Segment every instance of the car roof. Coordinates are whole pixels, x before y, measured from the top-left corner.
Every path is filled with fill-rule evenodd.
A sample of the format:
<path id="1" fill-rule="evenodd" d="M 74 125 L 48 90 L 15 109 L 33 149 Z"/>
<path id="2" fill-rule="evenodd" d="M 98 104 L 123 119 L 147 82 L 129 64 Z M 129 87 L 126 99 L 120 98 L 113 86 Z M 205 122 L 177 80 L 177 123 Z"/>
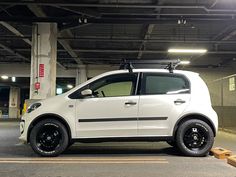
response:
<path id="1" fill-rule="evenodd" d="M 149 72 L 164 73 L 169 73 L 169 70 L 165 69 L 133 69 L 131 70 L 135 73 L 140 72 Z M 173 73 L 175 73 L 187 75 L 194 75 L 192 74 L 197 75 L 195 74 L 199 75 L 198 73 L 190 71 L 182 70 L 173 70 Z M 130 72 L 126 69 L 121 69 L 123 70 L 116 70 L 104 73 L 104 74 L 108 75 L 111 74 L 126 73 Z"/>

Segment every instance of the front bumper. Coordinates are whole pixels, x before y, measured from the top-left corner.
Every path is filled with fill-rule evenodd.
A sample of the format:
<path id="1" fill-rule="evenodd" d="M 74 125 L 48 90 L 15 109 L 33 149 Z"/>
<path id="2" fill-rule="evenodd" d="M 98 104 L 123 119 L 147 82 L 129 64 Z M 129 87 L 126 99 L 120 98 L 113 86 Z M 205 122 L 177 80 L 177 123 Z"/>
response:
<path id="1" fill-rule="evenodd" d="M 27 123 L 23 117 L 20 123 L 20 137 L 19 138 L 20 142 L 26 144 L 27 142 L 27 131 L 28 131 L 27 127 Z"/>

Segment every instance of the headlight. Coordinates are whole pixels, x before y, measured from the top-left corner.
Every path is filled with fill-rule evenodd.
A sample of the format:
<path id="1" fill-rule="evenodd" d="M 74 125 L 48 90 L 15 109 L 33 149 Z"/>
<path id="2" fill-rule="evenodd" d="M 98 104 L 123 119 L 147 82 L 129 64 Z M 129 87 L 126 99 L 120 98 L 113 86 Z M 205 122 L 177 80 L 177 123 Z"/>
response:
<path id="1" fill-rule="evenodd" d="M 42 105 L 40 104 L 42 103 L 34 103 L 28 107 L 27 112 L 28 113 L 32 112 L 33 111 Z"/>

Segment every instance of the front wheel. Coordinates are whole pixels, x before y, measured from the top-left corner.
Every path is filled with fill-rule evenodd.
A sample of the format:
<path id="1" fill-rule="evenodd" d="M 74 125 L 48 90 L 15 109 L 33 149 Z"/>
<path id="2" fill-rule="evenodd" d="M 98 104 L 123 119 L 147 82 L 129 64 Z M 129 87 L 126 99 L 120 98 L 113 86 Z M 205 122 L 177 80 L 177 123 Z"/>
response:
<path id="1" fill-rule="evenodd" d="M 189 156 L 196 156 L 194 157 L 201 156 L 206 156 L 209 152 L 213 145 L 214 141 L 214 135 L 212 130 L 210 126 L 205 122 L 200 120 L 194 119 L 193 120 L 189 120 L 185 122 L 180 125 L 177 131 L 176 140 L 178 148 L 186 155 Z"/>
<path id="2" fill-rule="evenodd" d="M 47 157 L 57 156 L 61 153 L 68 147 L 69 139 L 68 137 L 68 133 L 64 125 L 60 122 L 56 120 L 52 119 L 46 119 L 37 123 L 33 128 L 30 134 L 30 144 L 33 150 L 38 154 L 42 156 L 49 156 Z"/>

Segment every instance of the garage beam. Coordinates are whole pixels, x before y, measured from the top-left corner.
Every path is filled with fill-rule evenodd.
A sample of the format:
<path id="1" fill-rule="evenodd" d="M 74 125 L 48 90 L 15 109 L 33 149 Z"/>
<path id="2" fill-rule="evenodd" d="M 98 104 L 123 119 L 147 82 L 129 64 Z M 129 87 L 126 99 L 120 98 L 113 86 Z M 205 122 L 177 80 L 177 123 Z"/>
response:
<path id="1" fill-rule="evenodd" d="M 79 37 L 65 38 L 63 37 L 58 39 L 68 40 L 77 41 L 92 41 L 109 42 L 142 42 L 159 43 L 191 43 L 208 44 L 216 44 L 214 43 L 221 44 L 234 44 L 236 43 L 235 39 L 233 42 L 232 40 L 228 41 L 210 40 L 171 40 L 153 39 L 139 39 L 125 38 L 100 38 L 95 36 L 93 37 L 87 37 L 83 38 Z M 1 36 L 0 38 L 1 40 Z"/>
<path id="2" fill-rule="evenodd" d="M 26 57 L 14 50 L 2 44 L 0 44 L 0 47 L 4 49 L 6 51 L 24 60 L 25 61 L 30 62 L 30 59 Z"/>
<path id="3" fill-rule="evenodd" d="M 77 55 L 70 46 L 68 42 L 63 40 L 59 40 L 59 42 L 63 47 L 71 56 L 71 57 L 76 58 L 78 59 L 74 60 L 78 63 L 76 64 L 82 64 L 82 63 Z M 46 18 L 47 16 L 39 6 L 35 5 L 28 5 L 28 8 L 38 17 L 42 17 Z M 72 37 L 71 33 L 68 31 L 67 30 L 67 34 L 71 34 L 69 36 L 65 36 L 66 37 Z M 63 35 L 62 34 L 60 35 L 59 33 L 59 37 L 62 37 Z"/>
<path id="4" fill-rule="evenodd" d="M 19 31 L 14 27 L 11 25 L 5 22 L 2 22 L 1 20 L 0 24 L 6 28 L 14 34 L 19 37 L 22 37 L 22 40 L 26 42 L 27 44 L 31 45 L 31 41 L 28 39 L 23 38 L 26 37 Z"/>
<path id="5" fill-rule="evenodd" d="M 71 23 L 75 23 L 76 25 L 89 24 L 87 23 L 108 24 L 164 24 L 169 23 L 176 24 L 179 18 L 180 17 L 170 18 L 162 18 L 158 19 L 152 18 L 112 18 L 108 17 L 96 18 L 90 18 L 86 19 L 86 22 L 79 22 L 81 18 L 81 17 L 77 16 L 77 17 L 32 17 L 21 16 L 23 17 L 16 16 L 12 16 L 4 17 L 0 16 L 0 21 L 9 22 L 27 23 L 42 22 L 49 22 L 47 23 L 53 22 L 61 24 L 66 23 L 66 24 Z M 221 23 L 222 25 L 222 21 L 229 24 L 236 21 L 235 20 L 235 19 L 231 17 L 207 17 L 203 18 L 197 17 L 185 17 L 186 20 L 196 23 L 199 22 L 207 24 L 209 23 L 209 21 L 216 23 Z"/>
<path id="6" fill-rule="evenodd" d="M 219 40 L 172 40 L 154 39 L 150 39 L 150 38 L 145 40 L 143 39 L 137 39 L 125 37 L 115 38 L 102 38 L 95 36 L 92 36 L 88 37 L 58 37 L 58 40 L 72 41 L 76 41 L 85 42 L 90 41 L 109 42 L 140 42 L 159 43 L 186 43 L 208 44 L 236 44 L 236 41 L 234 40 L 223 41 Z M 7 35 L 1 36 L 0 34 L 0 40 L 13 39 L 22 39 L 22 38 L 26 39 L 30 39 L 33 37 L 31 36 L 26 36 L 22 37 L 13 35 Z"/>
<path id="7" fill-rule="evenodd" d="M 31 11 L 34 15 L 35 13 L 35 16 L 40 17 L 45 17 L 46 19 L 47 16 L 40 7 L 34 4 L 30 5 L 27 5 L 27 6 Z"/>
<path id="8" fill-rule="evenodd" d="M 25 37 L 24 35 L 11 25 L 5 22 L 0 22 L 0 24 L 16 35 L 18 37 L 19 37 L 24 41 L 31 46 L 32 46 L 32 44 L 30 40 L 26 38 Z M 58 62 L 57 61 L 58 66 L 59 66 L 64 69 L 66 69 L 66 67 L 65 67 L 61 64 Z M 12 51 L 11 50 L 10 48 L 7 49 L 5 45 L 5 49 L 8 51 Z M 21 58 L 23 58 L 24 60 L 25 57 L 20 54 Z M 30 61 L 29 62 L 31 61 L 27 59 L 26 61 Z M 14 52 L 13 50 L 12 52 Z M 17 56 L 19 56 L 18 54 Z"/>
<path id="9" fill-rule="evenodd" d="M 171 16 L 169 17 L 177 16 L 188 17 L 192 16 L 197 17 L 205 17 L 209 16 L 226 17 L 231 17 L 236 15 L 235 13 L 159 13 L 161 14 L 157 13 L 140 12 L 101 12 L 101 15 L 105 16 L 112 15 L 117 17 L 115 18 L 118 18 L 124 16 L 155 16 L 159 15 L 163 17 L 166 16 Z"/>
<path id="10" fill-rule="evenodd" d="M 73 7 L 67 8 L 69 7 L 57 6 L 53 5 L 55 6 L 51 6 L 54 7 L 65 10 L 66 11 L 72 12 L 76 14 L 83 15 L 90 17 L 98 17 L 102 15 L 96 11 L 86 8 L 78 8 L 74 9 Z"/>
<path id="11" fill-rule="evenodd" d="M 143 54 L 144 49 L 145 51 L 147 41 L 146 43 L 145 39 L 146 40 L 150 38 L 152 32 L 155 26 L 154 24 L 148 24 L 150 25 L 145 25 L 144 29 L 144 33 L 143 33 L 141 38 L 144 39 L 144 41 L 142 41 L 142 42 L 139 48 L 139 52 L 137 58 L 137 59 L 141 59 Z"/>
<path id="12" fill-rule="evenodd" d="M 223 41 L 228 40 L 232 38 L 236 35 L 236 30 L 234 30 L 228 34 L 224 37 L 222 39 Z"/>
<path id="13" fill-rule="evenodd" d="M 228 35 L 234 30 L 236 26 L 234 25 L 231 25 L 227 26 L 212 38 L 212 40 L 219 40 L 220 41 Z"/>
<path id="14" fill-rule="evenodd" d="M 134 50 L 118 49 L 73 49 L 74 51 L 83 52 L 87 52 L 104 53 L 137 53 L 140 51 L 138 50 Z M 236 51 L 208 51 L 207 54 L 236 54 Z M 168 51 L 164 50 L 144 50 L 143 53 L 155 53 L 153 54 L 158 53 L 158 54 L 161 53 L 168 53 Z M 16 51 L 30 51 L 30 49 L 26 48 L 22 49 L 16 49 Z M 57 51 L 62 52 L 67 51 L 63 49 L 60 49 Z"/>
<path id="15" fill-rule="evenodd" d="M 59 42 L 63 47 L 69 54 L 76 62 L 78 64 L 82 64 L 82 62 L 79 58 L 78 56 L 74 51 L 66 40 L 59 40 L 61 39 L 58 40 Z M 66 31 L 65 31 L 59 36 L 64 36 L 65 34 L 66 32 L 68 36 L 69 34 L 70 36 L 70 32 Z"/>
<path id="16" fill-rule="evenodd" d="M 4 11 L 4 12 L 8 13 L 7 12 L 6 10 L 14 6 L 15 5 L 9 5 L 5 7 L 1 7 L 0 12 Z"/>
<path id="17" fill-rule="evenodd" d="M 43 2 L 25 1 L 1 1 L 0 4 L 5 5 L 32 5 L 51 6 L 58 6 L 75 7 L 79 7 L 98 8 L 133 8 L 150 9 L 154 9 L 152 8 L 159 9 L 201 9 L 208 12 L 213 12 L 217 11 L 224 12 L 235 12 L 235 10 L 215 9 L 210 9 L 204 6 L 197 6 L 199 5 L 191 6 L 185 6 L 175 5 L 173 6 L 167 5 L 145 4 L 129 4 L 107 3 L 96 3 L 98 4 L 92 3 L 83 3 L 59 2 Z"/>

